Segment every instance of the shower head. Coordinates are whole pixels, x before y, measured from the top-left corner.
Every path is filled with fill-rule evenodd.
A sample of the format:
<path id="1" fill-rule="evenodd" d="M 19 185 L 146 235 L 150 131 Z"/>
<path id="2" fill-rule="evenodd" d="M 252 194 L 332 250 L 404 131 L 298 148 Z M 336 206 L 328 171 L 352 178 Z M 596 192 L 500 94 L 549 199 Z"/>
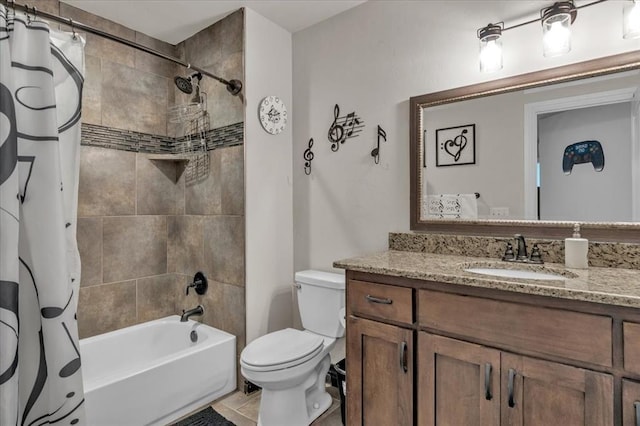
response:
<path id="1" fill-rule="evenodd" d="M 179 90 L 187 94 L 191 94 L 193 92 L 193 88 L 191 83 L 190 78 L 186 78 L 179 76 L 174 77 L 174 81 Z"/>
<path id="2" fill-rule="evenodd" d="M 199 73 L 195 73 L 188 77 L 176 76 L 174 79 L 174 81 L 179 90 L 187 94 L 193 93 L 193 86 L 194 78 L 197 79 L 196 84 L 202 79 L 202 74 L 198 72 Z"/>

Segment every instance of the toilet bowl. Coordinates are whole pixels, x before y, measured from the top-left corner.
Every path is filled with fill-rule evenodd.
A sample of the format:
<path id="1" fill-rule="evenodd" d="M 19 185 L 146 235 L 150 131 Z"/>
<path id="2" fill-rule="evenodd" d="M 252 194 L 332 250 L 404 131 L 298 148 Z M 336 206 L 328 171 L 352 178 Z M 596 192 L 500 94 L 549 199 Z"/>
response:
<path id="1" fill-rule="evenodd" d="M 332 399 L 325 389 L 325 378 L 331 362 L 329 353 L 335 345 L 337 338 L 344 336 L 344 326 L 340 323 L 339 312 L 344 306 L 344 275 L 315 271 L 297 272 L 295 277 L 298 300 L 304 331 L 289 328 L 270 333 L 258 338 L 247 345 L 240 356 L 241 372 L 246 379 L 262 388 L 258 425 L 265 426 L 307 426 L 331 406 Z"/>

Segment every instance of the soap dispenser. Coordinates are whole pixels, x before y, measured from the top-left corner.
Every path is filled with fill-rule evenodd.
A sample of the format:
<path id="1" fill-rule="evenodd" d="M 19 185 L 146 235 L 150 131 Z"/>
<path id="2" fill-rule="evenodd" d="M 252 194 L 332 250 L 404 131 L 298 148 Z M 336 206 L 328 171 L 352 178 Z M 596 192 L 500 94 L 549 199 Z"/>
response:
<path id="1" fill-rule="evenodd" d="M 567 268 L 584 269 L 588 269 L 588 240 L 584 238 L 581 238 L 580 231 L 580 225 L 576 222 L 573 229 L 573 238 L 565 238 L 565 265 Z"/>

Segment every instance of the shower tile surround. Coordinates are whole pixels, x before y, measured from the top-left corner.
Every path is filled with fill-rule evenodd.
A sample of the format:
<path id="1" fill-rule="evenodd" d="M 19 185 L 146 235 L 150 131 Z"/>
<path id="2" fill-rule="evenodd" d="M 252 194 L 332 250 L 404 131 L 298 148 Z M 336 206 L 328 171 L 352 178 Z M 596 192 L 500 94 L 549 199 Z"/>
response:
<path id="1" fill-rule="evenodd" d="M 236 335 L 238 355 L 245 343 L 244 232 L 244 107 L 240 98 L 230 96 L 223 85 L 204 79 L 203 90 L 207 92 L 212 129 L 206 134 L 210 167 L 208 176 L 193 185 L 180 176 L 176 163 L 148 159 L 149 154 L 177 152 L 183 139 L 167 119 L 167 110 L 171 105 L 189 102 L 189 95 L 183 95 L 174 85 L 172 77 L 188 73 L 182 67 L 91 34 L 81 34 L 86 38 L 80 182 L 78 205 L 78 241 L 82 264 L 82 273 L 78 312 L 79 335 L 87 337 L 173 314 L 202 304 L 206 311 L 201 321 Z M 217 74 L 244 81 L 243 36 L 244 17 L 241 9 L 175 47 L 58 1 L 46 0 L 47 11 L 87 24 L 170 55 L 185 58 Z M 210 281 L 207 295 L 185 294 L 185 287 L 198 269 L 204 271 Z M 202 206 L 202 193 L 214 198 Z M 218 271 L 213 266 L 222 262 L 230 262 Z"/>
<path id="2" fill-rule="evenodd" d="M 504 253 L 507 242 L 513 242 L 513 238 L 503 237 L 494 237 L 409 233 L 389 233 L 388 242 L 389 250 L 456 255 L 460 256 L 481 257 L 500 259 Z M 589 242 L 589 265 L 596 267 L 607 267 L 633 269 L 640 269 L 640 244 L 605 242 Z M 564 264 L 564 240 L 558 240 L 527 238 L 527 244 L 530 248 L 535 242 L 540 246 L 544 262 Z"/>
<path id="3" fill-rule="evenodd" d="M 181 153 L 180 147 L 187 137 L 172 137 L 139 132 L 83 123 L 81 145 L 135 152 L 154 154 L 177 154 Z M 228 147 L 242 144 L 244 139 L 244 122 L 240 122 L 209 130 L 206 134 L 207 150 Z"/>

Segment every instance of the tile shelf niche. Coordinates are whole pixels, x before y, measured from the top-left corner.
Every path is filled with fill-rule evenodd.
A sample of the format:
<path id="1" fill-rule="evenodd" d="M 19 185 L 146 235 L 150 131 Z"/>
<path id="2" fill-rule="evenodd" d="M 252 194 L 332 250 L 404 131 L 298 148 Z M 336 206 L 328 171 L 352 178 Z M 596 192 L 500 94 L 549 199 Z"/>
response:
<path id="1" fill-rule="evenodd" d="M 186 169 L 189 162 L 193 159 L 199 155 L 197 154 L 151 154 L 147 156 L 148 160 L 157 161 L 169 162 L 173 162 L 175 166 L 176 170 L 175 177 L 176 184 L 180 179 L 183 173 Z"/>

